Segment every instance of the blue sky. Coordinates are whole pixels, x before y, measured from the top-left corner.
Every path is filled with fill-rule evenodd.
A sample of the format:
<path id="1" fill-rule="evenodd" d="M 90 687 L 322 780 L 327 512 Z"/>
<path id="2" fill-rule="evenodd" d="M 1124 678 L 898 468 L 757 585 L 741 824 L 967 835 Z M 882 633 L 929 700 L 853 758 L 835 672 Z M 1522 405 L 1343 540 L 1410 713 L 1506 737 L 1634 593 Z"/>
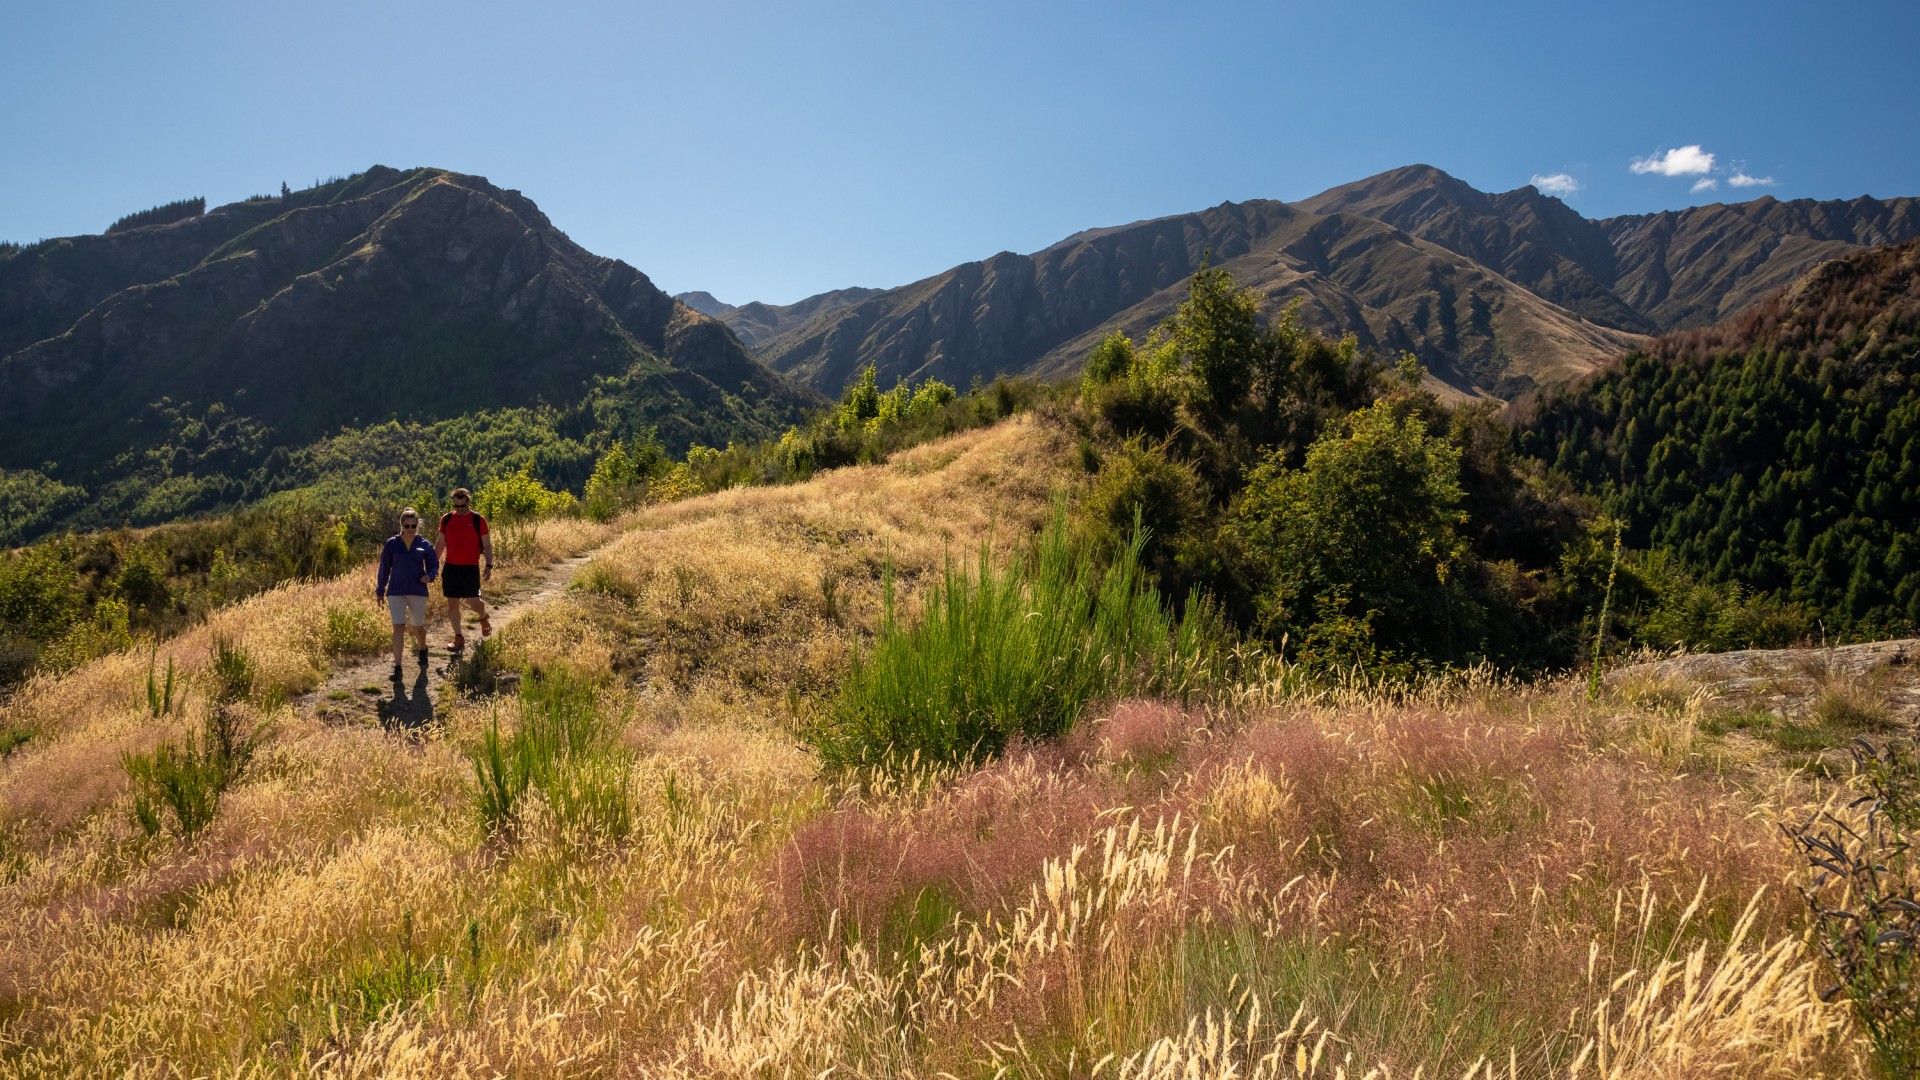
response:
<path id="1" fill-rule="evenodd" d="M 898 285 L 1001 250 L 1033 251 L 1075 231 L 1256 197 L 1292 199 L 1399 165 L 1428 162 L 1490 192 L 1542 179 L 1590 218 L 1739 199 L 1920 195 L 1920 3 L 1889 3 L 1206 3 L 887 2 L 803 3 L 109 3 L 63 2 L 0 9 L 0 238 L 20 241 L 99 230 L 121 214 L 192 194 L 220 203 L 380 165 L 453 167 L 523 191 L 587 249 L 631 262 L 668 290 L 705 289 L 730 302 L 789 302 L 832 287 Z"/>

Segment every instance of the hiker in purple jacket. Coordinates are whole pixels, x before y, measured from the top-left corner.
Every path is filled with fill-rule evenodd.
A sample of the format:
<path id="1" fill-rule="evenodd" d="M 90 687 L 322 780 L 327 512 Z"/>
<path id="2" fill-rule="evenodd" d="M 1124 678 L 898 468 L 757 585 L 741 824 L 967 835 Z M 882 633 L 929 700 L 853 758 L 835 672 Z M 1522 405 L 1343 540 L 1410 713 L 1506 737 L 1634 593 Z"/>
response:
<path id="1" fill-rule="evenodd" d="M 403 645 L 406 633 L 411 631 L 415 639 L 417 656 L 423 669 L 427 664 L 426 620 L 429 593 L 428 586 L 439 574 L 439 559 L 434 547 L 418 534 L 418 513 L 410 507 L 401 512 L 400 532 L 386 541 L 380 559 L 375 598 L 387 602 L 392 620 L 393 675 L 397 680 L 402 674 Z"/>

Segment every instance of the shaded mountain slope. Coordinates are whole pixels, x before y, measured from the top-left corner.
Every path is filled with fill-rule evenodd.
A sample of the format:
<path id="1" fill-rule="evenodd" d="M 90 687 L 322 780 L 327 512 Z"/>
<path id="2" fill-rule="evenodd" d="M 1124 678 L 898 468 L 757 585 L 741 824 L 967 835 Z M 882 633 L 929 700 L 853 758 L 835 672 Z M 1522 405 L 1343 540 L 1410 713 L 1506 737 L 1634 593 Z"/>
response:
<path id="1" fill-rule="evenodd" d="M 878 295 L 812 321 L 759 347 L 771 366 L 827 393 L 845 385 L 865 364 L 876 364 L 885 378 L 936 378 L 962 387 L 975 378 L 1040 370 L 1048 352 L 1101 326 L 1121 312 L 1188 278 L 1209 250 L 1217 261 L 1242 255 L 1298 214 L 1281 202 L 1259 201 L 1224 205 L 1206 211 L 1078 234 L 1031 256 L 1002 253 Z"/>
<path id="2" fill-rule="evenodd" d="M 631 423 L 656 425 L 669 445 L 769 434 L 814 400 L 757 362 L 723 325 L 673 301 L 631 265 L 592 255 L 555 228 L 531 201 L 479 178 L 443 171 L 379 169 L 282 198 L 247 201 L 171 224 L 44 242 L 0 263 L 0 469 L 35 468 L 49 461 L 58 480 L 94 488 L 119 476 L 182 412 L 234 433 L 229 471 L 349 426 L 399 419 L 427 422 L 490 408 L 580 402 L 598 379 L 623 379 L 622 409 Z"/>
<path id="3" fill-rule="evenodd" d="M 1664 330 L 1704 326 L 1739 312 L 1775 289 L 1788 285 L 1813 265 L 1869 247 L 1920 238 L 1920 201 L 1910 198 L 1883 200 L 1864 197 L 1848 201 L 1779 200 L 1766 196 L 1746 203 L 1713 205 L 1601 221 L 1618 255 L 1620 276 L 1614 291 Z"/>

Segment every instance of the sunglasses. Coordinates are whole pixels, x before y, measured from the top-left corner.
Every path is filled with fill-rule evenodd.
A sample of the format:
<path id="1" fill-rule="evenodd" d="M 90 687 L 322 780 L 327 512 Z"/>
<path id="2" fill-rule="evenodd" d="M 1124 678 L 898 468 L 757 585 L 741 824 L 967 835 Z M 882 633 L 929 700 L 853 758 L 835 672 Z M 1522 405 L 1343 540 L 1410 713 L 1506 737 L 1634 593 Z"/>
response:
<path id="1" fill-rule="evenodd" d="M 412 519 L 406 519 L 401 522 L 402 528 L 411 528 L 417 526 L 417 521 Z"/>

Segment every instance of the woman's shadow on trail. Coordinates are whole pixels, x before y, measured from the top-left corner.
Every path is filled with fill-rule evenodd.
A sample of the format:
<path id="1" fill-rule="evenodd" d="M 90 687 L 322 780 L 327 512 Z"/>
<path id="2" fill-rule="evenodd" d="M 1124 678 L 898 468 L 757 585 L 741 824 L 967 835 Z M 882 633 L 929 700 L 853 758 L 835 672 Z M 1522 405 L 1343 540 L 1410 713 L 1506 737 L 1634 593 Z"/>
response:
<path id="1" fill-rule="evenodd" d="M 410 687 L 402 676 L 395 675 L 391 680 L 393 693 L 391 698 L 382 697 L 377 703 L 377 711 L 381 725 L 386 730 L 400 734 L 417 735 L 433 724 L 435 719 L 435 707 L 429 691 L 427 667 L 420 667 Z"/>

